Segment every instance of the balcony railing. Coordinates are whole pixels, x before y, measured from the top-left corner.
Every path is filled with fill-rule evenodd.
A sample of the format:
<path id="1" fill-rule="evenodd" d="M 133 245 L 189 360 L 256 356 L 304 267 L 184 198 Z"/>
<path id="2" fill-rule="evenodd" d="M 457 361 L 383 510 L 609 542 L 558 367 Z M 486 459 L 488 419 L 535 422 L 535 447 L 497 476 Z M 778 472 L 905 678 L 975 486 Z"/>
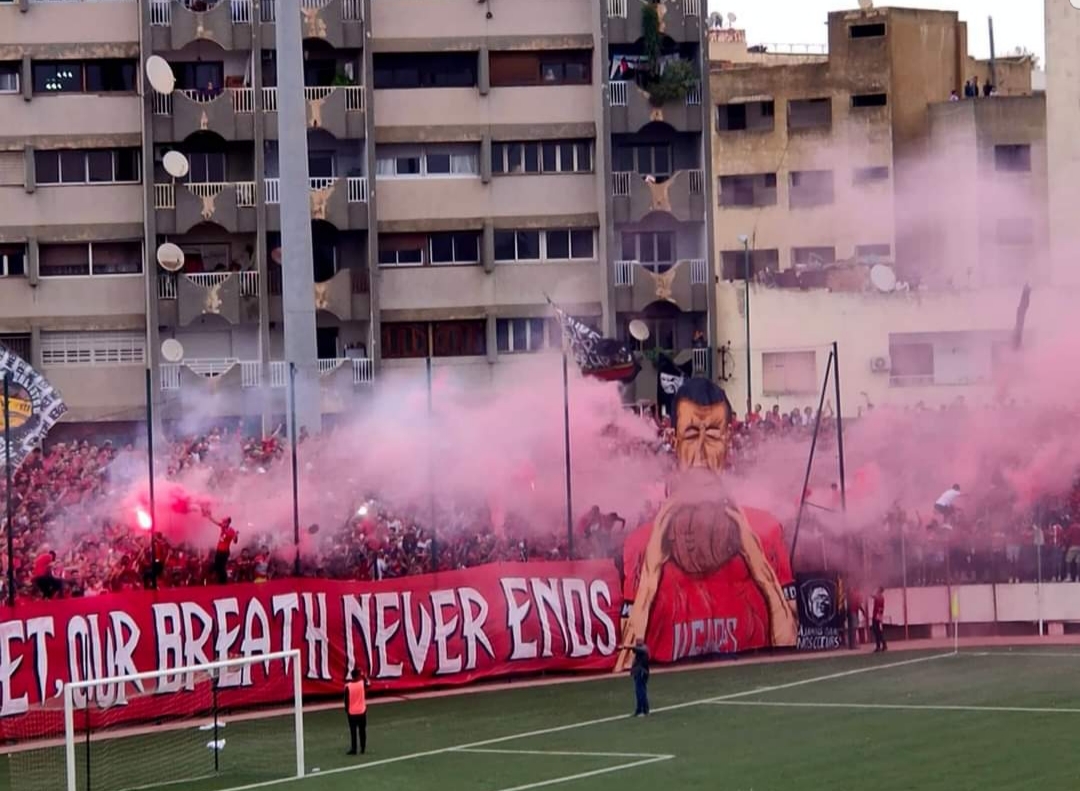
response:
<path id="1" fill-rule="evenodd" d="M 159 368 L 162 390 L 178 390 L 181 386 L 181 369 L 185 366 L 195 373 L 211 379 L 227 372 L 240 365 L 242 388 L 262 387 L 262 364 L 258 361 L 241 360 L 234 358 L 203 358 L 199 359 L 185 359 L 183 363 L 161 364 Z M 374 380 L 374 366 L 371 358 L 336 358 L 318 360 L 319 375 L 326 375 L 343 366 L 351 367 L 353 384 L 371 384 Z M 269 366 L 269 387 L 274 388 L 285 388 L 288 384 L 288 363 L 284 361 L 270 361 Z"/>
<path id="2" fill-rule="evenodd" d="M 690 259 L 690 279 L 691 285 L 708 285 L 708 269 L 706 259 Z"/>
<path id="3" fill-rule="evenodd" d="M 367 202 L 368 189 L 366 177 L 347 177 L 346 181 L 348 194 L 346 199 L 351 203 L 362 203 Z M 266 178 L 265 183 L 265 198 L 267 205 L 280 205 L 280 178 Z M 335 177 L 317 177 L 309 179 L 309 187 L 312 191 L 329 188 L 341 179 Z"/>
<path id="4" fill-rule="evenodd" d="M 306 101 L 315 101 L 324 99 L 336 90 L 341 90 L 345 93 L 347 111 L 364 111 L 364 86 L 306 86 L 304 92 Z M 277 93 L 278 87 L 263 87 L 263 109 L 267 112 L 277 112 L 278 108 Z"/>
<path id="5" fill-rule="evenodd" d="M 614 263 L 614 278 L 616 287 L 631 287 L 634 283 L 634 272 L 637 262 L 632 260 L 616 260 Z"/>
<path id="6" fill-rule="evenodd" d="M 691 194 L 703 194 L 704 190 L 704 171 L 700 169 L 693 169 L 688 171 L 689 183 L 689 190 Z"/>
<path id="7" fill-rule="evenodd" d="M 608 17 L 627 18 L 628 4 L 627 0 L 607 0 Z"/>
<path id="8" fill-rule="evenodd" d="M 628 102 L 628 81 L 622 80 L 614 80 L 609 82 L 610 106 L 614 107 L 619 106 L 626 106 Z"/>
<path id="9" fill-rule="evenodd" d="M 342 9 L 342 20 L 347 21 L 363 21 L 363 0 L 343 0 Z M 276 22 L 277 14 L 277 0 L 263 0 L 261 4 L 261 21 L 271 23 Z M 300 4 L 302 8 L 312 9 L 321 7 L 327 4 L 326 0 L 301 0 Z"/>
<path id="10" fill-rule="evenodd" d="M 175 209 L 175 187 L 174 183 L 159 184 L 154 184 L 154 205 L 155 209 Z"/>
<path id="11" fill-rule="evenodd" d="M 693 372 L 697 375 L 709 375 L 710 349 L 706 347 L 704 348 L 692 348 Z"/>
<path id="12" fill-rule="evenodd" d="M 150 26 L 167 27 L 171 25 L 171 0 L 149 0 L 149 8 Z M 239 24 L 250 24 L 252 17 L 252 0 L 228 0 L 231 8 L 232 22 Z M 195 10 L 192 3 L 187 0 L 182 0 L 182 4 L 191 10 Z M 204 11 L 216 7 L 217 3 L 207 2 Z"/>
<path id="13" fill-rule="evenodd" d="M 686 94 L 685 101 L 688 106 L 700 106 L 702 102 L 702 98 L 701 83 L 696 83 L 690 87 Z"/>
<path id="14" fill-rule="evenodd" d="M 612 173 L 612 193 L 614 197 L 629 196 L 631 191 L 631 181 L 633 173 L 624 171 L 617 171 Z"/>
<path id="15" fill-rule="evenodd" d="M 701 16 L 701 0 L 684 0 L 684 12 L 685 16 Z"/>
<path id="16" fill-rule="evenodd" d="M 253 180 L 243 182 L 181 182 L 182 186 L 198 197 L 203 198 L 213 197 L 229 187 L 236 189 L 236 203 L 238 208 L 250 208 L 256 206 L 256 185 Z M 175 183 L 159 183 L 154 185 L 154 209 L 175 209 Z"/>
<path id="17" fill-rule="evenodd" d="M 231 275 L 236 275 L 239 279 L 241 296 L 248 297 L 257 297 L 259 292 L 259 274 L 255 271 L 244 271 L 240 272 L 183 273 L 160 273 L 158 281 L 158 298 L 164 300 L 174 300 L 178 298 L 177 278 L 186 276 L 192 283 L 205 287 L 212 287 L 218 285 Z"/>

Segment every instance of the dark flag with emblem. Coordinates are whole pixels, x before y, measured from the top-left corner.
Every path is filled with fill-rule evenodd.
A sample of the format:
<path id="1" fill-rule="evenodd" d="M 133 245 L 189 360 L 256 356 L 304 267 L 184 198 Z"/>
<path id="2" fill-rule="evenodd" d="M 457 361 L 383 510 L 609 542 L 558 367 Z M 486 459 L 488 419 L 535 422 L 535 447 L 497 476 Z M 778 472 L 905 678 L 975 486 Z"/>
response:
<path id="1" fill-rule="evenodd" d="M 7 377 L 9 381 L 8 390 L 9 396 L 7 405 L 0 403 L 0 430 L 4 429 L 3 420 L 6 415 L 10 420 L 8 435 L 11 439 L 8 451 L 13 469 L 18 467 L 30 452 L 39 447 L 46 434 L 68 409 L 59 394 L 46 379 L 20 357 L 0 345 L 0 377 Z M 6 456 L 0 459 L 0 464 L 4 463 Z"/>
<path id="2" fill-rule="evenodd" d="M 625 344 L 614 339 L 605 338 L 596 330 L 568 314 L 548 298 L 560 323 L 564 341 L 580 370 L 584 374 L 608 381 L 631 382 L 639 371 L 640 367 L 631 349 Z"/>
<path id="3" fill-rule="evenodd" d="M 661 414 L 671 416 L 673 412 L 675 395 L 686 380 L 692 377 L 693 369 L 693 363 L 692 359 L 681 365 L 677 365 L 672 358 L 665 354 L 659 353 L 656 364 L 657 372 L 657 403 Z"/>

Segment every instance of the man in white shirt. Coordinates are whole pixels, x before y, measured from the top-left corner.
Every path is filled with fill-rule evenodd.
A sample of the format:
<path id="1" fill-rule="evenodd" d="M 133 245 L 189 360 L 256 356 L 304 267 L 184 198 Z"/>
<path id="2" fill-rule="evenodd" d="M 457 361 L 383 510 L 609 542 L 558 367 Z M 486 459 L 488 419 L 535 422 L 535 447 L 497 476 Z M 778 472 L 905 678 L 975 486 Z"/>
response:
<path id="1" fill-rule="evenodd" d="M 954 512 L 954 505 L 956 501 L 961 495 L 959 484 L 954 484 L 951 488 L 942 493 L 935 503 L 934 507 L 935 511 L 943 517 L 943 520 L 951 519 Z"/>

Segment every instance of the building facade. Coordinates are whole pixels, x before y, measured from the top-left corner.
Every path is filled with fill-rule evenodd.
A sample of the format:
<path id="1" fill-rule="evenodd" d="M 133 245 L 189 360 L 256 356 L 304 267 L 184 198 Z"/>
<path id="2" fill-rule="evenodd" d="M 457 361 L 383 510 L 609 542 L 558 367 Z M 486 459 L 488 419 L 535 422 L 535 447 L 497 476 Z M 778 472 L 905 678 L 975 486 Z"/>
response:
<path id="1" fill-rule="evenodd" d="M 713 301 L 709 222 L 708 102 L 702 102 L 706 41 L 700 0 L 645 4 L 615 0 L 551 0 L 541 13 L 529 0 L 451 6 L 437 0 L 373 3 L 368 0 L 105 0 L 93 2 L 0 1 L 0 287 L 0 340 L 23 354 L 60 388 L 71 409 L 67 422 L 137 421 L 145 417 L 145 370 L 161 418 L 278 416 L 285 408 L 279 163 L 290 153 L 278 146 L 276 32 L 279 13 L 301 14 L 313 259 L 311 285 L 324 413 L 348 412 L 376 387 L 422 378 L 428 361 L 465 385 L 480 388 L 519 378 L 523 365 L 559 365 L 543 353 L 561 346 L 549 299 L 611 336 L 627 339 L 629 322 L 640 317 L 651 330 L 641 348 L 686 354 L 704 371 L 712 360 L 696 333 L 710 334 Z M 154 54 L 169 63 L 176 90 L 160 94 L 147 83 L 145 61 Z M 184 263 L 157 254 L 165 242 L 180 247 Z M 182 172 L 164 167 L 171 151 L 183 155 Z"/>
<path id="2" fill-rule="evenodd" d="M 967 56 L 967 29 L 955 13 L 904 9 L 867 9 L 830 13 L 828 54 L 798 48 L 780 53 L 747 46 L 737 30 L 715 32 L 710 73 L 718 292 L 716 317 L 722 374 L 737 403 L 794 409 L 816 404 L 832 342 L 837 341 L 841 357 L 843 410 L 851 414 L 871 404 L 937 404 L 991 396 L 990 385 L 999 380 L 1023 284 L 1031 283 L 1044 310 L 1032 311 L 1028 329 L 1049 331 L 1055 294 L 1045 288 L 1055 282 L 1048 249 L 1046 96 L 1031 94 L 1031 61 L 1020 57 L 981 63 Z M 992 73 L 997 87 L 993 96 L 965 98 L 965 83 L 976 78 L 981 86 Z"/>

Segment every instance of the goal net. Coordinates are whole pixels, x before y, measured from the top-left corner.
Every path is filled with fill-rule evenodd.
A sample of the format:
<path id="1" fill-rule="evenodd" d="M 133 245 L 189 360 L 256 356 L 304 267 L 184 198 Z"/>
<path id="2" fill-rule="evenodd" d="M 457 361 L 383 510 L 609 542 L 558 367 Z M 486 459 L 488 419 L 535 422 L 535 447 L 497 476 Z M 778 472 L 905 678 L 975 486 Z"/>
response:
<path id="1" fill-rule="evenodd" d="M 304 775 L 304 748 L 299 651 L 293 650 L 159 671 L 66 684 L 51 708 L 27 716 L 48 717 L 52 722 L 62 715 L 63 739 L 32 745 L 7 756 L 11 791 L 132 791 L 157 788 L 221 789 Z"/>

